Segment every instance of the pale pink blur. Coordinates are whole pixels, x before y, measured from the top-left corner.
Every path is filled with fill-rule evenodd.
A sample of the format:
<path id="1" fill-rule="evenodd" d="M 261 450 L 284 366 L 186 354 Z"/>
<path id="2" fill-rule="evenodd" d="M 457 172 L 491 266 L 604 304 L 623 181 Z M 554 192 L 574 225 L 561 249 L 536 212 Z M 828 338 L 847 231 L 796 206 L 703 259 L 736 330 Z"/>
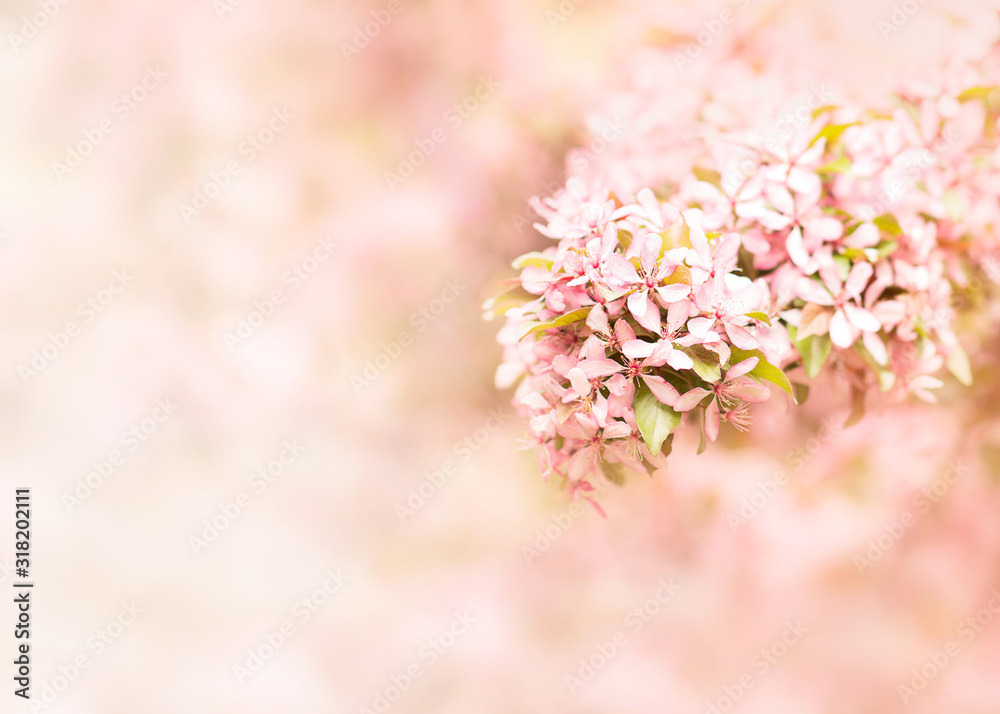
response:
<path id="1" fill-rule="evenodd" d="M 675 443 L 670 469 L 601 494 L 608 519 L 575 508 L 539 478 L 533 454 L 519 449 L 522 427 L 492 382 L 501 351 L 480 306 L 511 273 L 510 259 L 547 241 L 531 229 L 527 199 L 562 182 L 565 153 L 619 113 L 626 78 L 660 92 L 672 85 L 669 69 L 645 64 L 641 43 L 683 43 L 736 3 L 400 1 L 395 15 L 386 3 L 236 3 L 221 16 L 213 0 L 156 5 L 68 2 L 21 46 L 4 39 L 4 107 L 0 114 L 0 295 L 3 499 L 17 486 L 33 487 L 33 695 L 64 678 L 48 711 L 75 714 L 337 712 L 706 712 L 752 677 L 729 711 L 852 714 L 904 711 L 982 714 L 1000 711 L 1000 624 L 992 622 L 966 641 L 957 628 L 990 603 L 1000 582 L 998 374 L 995 314 L 982 318 L 973 389 L 948 386 L 939 405 L 889 406 L 846 431 L 821 427 L 846 418 L 848 395 L 820 389 L 795 413 L 761 410 L 754 441 L 730 436 L 700 457 L 689 439 Z M 825 83 L 858 102 L 880 98 L 907 73 L 992 42 L 999 25 L 988 3 L 927 1 L 886 38 L 877 25 L 895 12 L 891 2 L 749 2 L 707 52 L 726 52 L 748 28 L 759 26 L 797 86 Z M 951 640 L 960 652 L 905 705 L 898 689 Z M 53 166 L 107 117 L 114 129 L 68 174 Z M 440 128 L 445 138 L 409 178 L 390 188 L 387 175 Z M 808 629 L 765 673 L 754 658 L 797 619 Z M 148 417 L 162 398 L 178 405 L 133 452 L 121 436 Z M 133 599 L 144 610 L 104 651 L 88 644 Z M 423 647 L 466 610 L 476 620 L 433 660 Z M 240 169 L 197 215 L 180 212 L 233 160 Z M 158 66 L 166 74 L 124 118 L 114 103 Z M 0 587 L 10 591 L 14 519 L 0 518 Z M 84 500 L 78 484 L 116 449 L 125 461 Z M 253 158 L 240 145 L 284 110 L 291 118 Z M 134 277 L 89 321 L 84 303 L 107 287 L 118 270 Z M 4 32 L 18 32 L 41 5 L 21 0 L 3 9 Z M 262 650 L 287 621 L 293 634 L 248 677 L 248 650 Z M 271 483 L 253 475 L 279 456 L 287 439 L 303 446 Z M 341 569 L 346 582 L 305 618 L 299 606 Z M 785 98 L 775 94 L 721 98 L 717 110 L 759 102 L 765 116 Z M 13 654 L 13 606 L 5 593 L 0 650 Z M 343 50 L 374 17 L 386 22 L 357 54 Z M 780 472 L 790 479 L 757 509 L 746 503 Z M 493 85 L 456 126 L 448 108 Z M 653 604 L 647 621 L 632 617 L 672 579 L 680 591 Z M 52 342 L 57 353 L 32 377 L 20 369 Z M 229 337 L 257 309 L 264 319 L 240 345 Z M 890 547 L 868 568 L 857 563 L 888 532 Z M 314 272 L 296 282 L 287 272 L 312 254 Z M 591 658 L 606 660 L 581 687 L 574 682 Z M 0 711 L 32 711 L 5 690 Z M 213 543 L 198 543 L 212 520 L 225 524 Z M 71 678 L 66 669 L 83 653 L 88 667 Z M 226 515 L 243 492 L 249 495 L 235 520 Z M 919 492 L 941 490 L 925 513 Z M 59 348 L 69 321 L 80 329 Z M 892 537 L 907 512 L 914 524 Z"/>

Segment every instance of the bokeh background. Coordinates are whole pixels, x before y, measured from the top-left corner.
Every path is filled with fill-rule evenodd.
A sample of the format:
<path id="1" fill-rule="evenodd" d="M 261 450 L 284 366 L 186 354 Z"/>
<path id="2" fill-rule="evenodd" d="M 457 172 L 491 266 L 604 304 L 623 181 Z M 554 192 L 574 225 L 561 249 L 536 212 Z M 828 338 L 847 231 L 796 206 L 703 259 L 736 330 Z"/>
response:
<path id="1" fill-rule="evenodd" d="M 995 714 L 1000 708 L 1000 560 L 995 314 L 973 331 L 977 387 L 946 386 L 939 406 L 887 405 L 845 430 L 846 395 L 821 385 L 802 409 L 761 409 L 753 442 L 734 438 L 696 458 L 691 443 L 678 441 L 669 469 L 601 494 L 608 519 L 560 499 L 519 444 L 522 427 L 492 383 L 499 350 L 481 308 L 518 254 L 542 245 L 526 200 L 563 182 L 568 149 L 588 146 L 587 162 L 606 151 L 591 139 L 630 113 L 611 93 L 637 84 L 669 103 L 675 77 L 668 61 L 647 72 L 642 47 L 683 45 L 734 3 L 489 0 L 308 1 L 214 0 L 149 3 L 8 0 L 0 11 L 0 157 L 0 497 L 9 499 L 0 523 L 0 588 L 12 593 L 14 487 L 33 488 L 33 701 L 13 697 L 13 596 L 2 595 L 3 710 L 103 714 L 333 712 L 738 712 Z M 704 56 L 732 51 L 749 32 L 763 33 L 799 88 L 825 82 L 846 99 L 881 98 L 902 74 L 984 46 L 997 34 L 996 11 L 985 2 L 747 2 Z M 435 150 L 410 172 L 400 163 L 430 140 Z M 879 26 L 899 10 L 905 19 L 887 35 Z"/>

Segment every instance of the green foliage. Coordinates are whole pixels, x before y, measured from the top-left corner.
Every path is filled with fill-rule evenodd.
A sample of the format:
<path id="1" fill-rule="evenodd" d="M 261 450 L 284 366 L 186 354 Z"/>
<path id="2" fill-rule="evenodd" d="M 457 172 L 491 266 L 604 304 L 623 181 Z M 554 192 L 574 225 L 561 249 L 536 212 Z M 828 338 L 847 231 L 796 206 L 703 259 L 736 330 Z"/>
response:
<path id="1" fill-rule="evenodd" d="M 586 319 L 590 312 L 590 308 L 581 308 L 567 313 L 547 322 L 531 321 L 522 325 L 522 333 L 519 339 L 523 340 L 527 336 L 537 332 L 555 328 L 563 327 Z"/>
<path id="2" fill-rule="evenodd" d="M 811 335 L 802 340 L 795 342 L 795 346 L 802 359 L 803 366 L 808 377 L 812 379 L 818 375 L 825 363 L 830 353 L 832 344 L 828 335 Z"/>
<path id="3" fill-rule="evenodd" d="M 795 400 L 795 393 L 789 380 L 782 370 L 769 363 L 764 354 L 761 350 L 743 350 L 732 346 L 732 353 L 731 362 L 735 364 L 751 357 L 758 357 L 758 364 L 751 370 L 749 374 L 771 382 L 780 387 Z"/>
<path id="4" fill-rule="evenodd" d="M 660 453 L 663 443 L 671 432 L 681 422 L 681 415 L 668 406 L 659 401 L 645 385 L 639 385 L 635 392 L 633 403 L 637 423 L 641 434 L 646 445 L 653 454 Z"/>

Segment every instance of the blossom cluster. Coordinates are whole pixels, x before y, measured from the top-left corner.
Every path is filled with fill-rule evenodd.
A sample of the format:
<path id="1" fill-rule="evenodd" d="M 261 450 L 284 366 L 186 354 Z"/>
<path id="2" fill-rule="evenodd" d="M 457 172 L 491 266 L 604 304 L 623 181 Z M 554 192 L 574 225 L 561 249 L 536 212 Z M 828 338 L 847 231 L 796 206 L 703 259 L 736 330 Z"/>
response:
<path id="1" fill-rule="evenodd" d="M 851 386 L 854 420 L 861 417 L 869 392 L 934 401 L 946 369 L 965 385 L 971 382 L 971 367 L 955 333 L 955 296 L 995 260 L 1000 232 L 1000 147 L 997 140 L 1000 95 L 995 56 L 977 65 L 949 68 L 938 87 L 906 86 L 888 107 L 821 106 L 777 141 L 735 128 L 701 134 L 682 179 L 626 192 L 602 178 L 571 176 L 555 195 L 531 203 L 544 222 L 535 226 L 552 244 L 513 262 L 520 274 L 512 290 L 487 304 L 488 313 L 507 316 L 499 335 L 505 357 L 497 372 L 498 387 L 517 385 L 514 402 L 524 416 L 545 477 L 559 475 L 574 495 L 592 492 L 595 474 L 620 483 L 629 472 L 644 473 L 664 465 L 675 431 L 684 425 L 701 430 L 701 447 L 717 439 L 723 425 L 745 431 L 750 425 L 750 405 L 774 397 L 798 401 L 817 377 L 831 372 Z"/>

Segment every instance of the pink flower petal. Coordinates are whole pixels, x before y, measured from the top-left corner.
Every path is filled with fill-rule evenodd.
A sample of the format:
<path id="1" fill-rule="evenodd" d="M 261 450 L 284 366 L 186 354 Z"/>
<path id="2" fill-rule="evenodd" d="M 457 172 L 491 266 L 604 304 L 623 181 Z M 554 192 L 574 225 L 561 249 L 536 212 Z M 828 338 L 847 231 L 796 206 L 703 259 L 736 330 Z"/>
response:
<path id="1" fill-rule="evenodd" d="M 705 432 L 707 437 L 714 442 L 718 436 L 720 424 L 720 414 L 717 400 L 713 399 L 706 410 L 705 417 Z"/>
<path id="2" fill-rule="evenodd" d="M 821 190 L 821 182 L 818 176 L 814 173 L 798 167 L 793 167 L 789 173 L 787 181 L 788 186 L 795 192 L 809 194 Z"/>
<path id="3" fill-rule="evenodd" d="M 581 399 L 589 396 L 591 389 L 590 383 L 583 370 L 579 367 L 574 367 L 567 375 L 573 388 Z"/>
<path id="4" fill-rule="evenodd" d="M 853 326 L 864 332 L 876 332 L 881 329 L 881 324 L 877 318 L 869 311 L 848 303 L 844 305 L 844 310 L 849 321 Z"/>
<path id="5" fill-rule="evenodd" d="M 728 266 L 735 263 L 741 243 L 740 234 L 733 232 L 726 235 L 718 239 L 715 252 L 714 260 L 717 265 Z"/>
<path id="6" fill-rule="evenodd" d="M 661 340 L 654 344 L 654 348 L 652 352 L 643 362 L 643 366 L 661 366 L 666 363 L 667 359 L 673 350 L 672 344 L 669 341 Z"/>
<path id="7" fill-rule="evenodd" d="M 863 333 L 862 338 L 863 344 L 878 364 L 882 365 L 886 365 L 888 361 L 888 356 L 885 344 L 876 332 L 872 331 Z"/>
<path id="8" fill-rule="evenodd" d="M 769 398 L 771 393 L 769 388 L 749 378 L 744 378 L 737 382 L 727 386 L 724 391 L 726 395 L 735 397 L 744 401 L 756 403 L 765 401 Z"/>
<path id="9" fill-rule="evenodd" d="M 604 439 L 627 438 L 632 432 L 631 428 L 623 422 L 619 421 L 613 421 L 603 428 L 603 435 Z"/>
<path id="10" fill-rule="evenodd" d="M 795 288 L 797 296 L 805 301 L 824 306 L 833 306 L 834 302 L 833 295 L 820 284 L 814 280 L 807 278 L 803 278 L 796 282 Z"/>
<path id="11" fill-rule="evenodd" d="M 810 238 L 814 238 L 821 241 L 833 241 L 839 239 L 843 234 L 843 224 L 835 218 L 827 216 L 822 216 L 809 219 L 805 222 L 805 232 Z"/>
<path id="12" fill-rule="evenodd" d="M 870 222 L 861 224 L 855 231 L 848 236 L 844 243 L 850 247 L 861 248 L 866 248 L 876 246 L 880 241 L 880 232 L 877 226 Z"/>
<path id="13" fill-rule="evenodd" d="M 643 381 L 653 394 L 660 402 L 672 407 L 678 402 L 679 394 L 675 388 L 661 377 L 649 375 L 641 375 Z"/>
<path id="14" fill-rule="evenodd" d="M 685 412 L 693 409 L 708 395 L 712 392 L 702 388 L 696 387 L 679 396 L 672 408 L 679 412 Z"/>
<path id="15" fill-rule="evenodd" d="M 642 316 L 638 315 L 633 311 L 637 321 L 646 329 L 656 334 L 660 333 L 660 309 L 652 300 L 648 293 L 645 294 L 646 309 Z"/>
<path id="16" fill-rule="evenodd" d="M 761 283 L 751 283 L 731 294 L 725 300 L 727 312 L 732 315 L 744 315 L 748 312 L 761 310 L 762 304 L 766 296 L 766 287 Z"/>
<path id="17" fill-rule="evenodd" d="M 783 186 L 771 183 L 764 192 L 767 198 L 778 212 L 787 216 L 795 215 L 795 203 L 790 192 Z"/>
<path id="18" fill-rule="evenodd" d="M 660 250 L 662 246 L 662 239 L 658 234 L 652 233 L 648 233 L 644 238 L 641 250 L 641 263 L 647 275 L 652 274 L 659 256 Z"/>
<path id="19" fill-rule="evenodd" d="M 832 343 L 839 348 L 848 348 L 854 343 L 856 336 L 842 309 L 837 309 L 830 323 L 830 335 Z"/>
<path id="20" fill-rule="evenodd" d="M 691 264 L 701 267 L 708 268 L 711 264 L 711 254 L 707 238 L 701 226 L 701 211 L 698 209 L 690 209 L 684 212 L 684 218 L 689 228 L 689 238 L 696 256 L 690 256 Z M 691 260 L 696 257 L 697 261 Z"/>
<path id="21" fill-rule="evenodd" d="M 605 426 L 608 418 L 608 403 L 606 398 L 597 390 L 595 397 L 594 403 L 592 407 L 592 412 L 601 426 Z M 605 434 L 607 434 L 607 429 L 605 429 Z"/>
<path id="22" fill-rule="evenodd" d="M 645 316 L 648 306 L 647 293 L 645 289 L 632 293 L 627 300 L 628 309 L 638 321 Z"/>
<path id="23" fill-rule="evenodd" d="M 791 260 L 807 274 L 815 272 L 810 256 L 805 248 L 801 229 L 797 226 L 787 235 L 785 246 Z"/>
<path id="24" fill-rule="evenodd" d="M 552 358 L 551 364 L 556 373 L 562 376 L 567 376 L 569 370 L 577 366 L 578 360 L 572 357 L 563 354 L 559 354 Z"/>
<path id="25" fill-rule="evenodd" d="M 684 323 L 690 315 L 691 303 L 687 300 L 674 302 L 670 305 L 667 311 L 667 329 L 672 334 L 676 332 Z"/>
<path id="26" fill-rule="evenodd" d="M 665 303 L 674 303 L 687 297 L 690 293 L 690 286 L 683 283 L 678 283 L 656 287 L 655 290 Z"/>
<path id="27" fill-rule="evenodd" d="M 746 359 L 729 368 L 726 374 L 726 381 L 732 380 L 747 374 L 755 368 L 759 362 L 759 358 L 755 356 Z"/>
<path id="28" fill-rule="evenodd" d="M 611 395 L 620 396 L 626 394 L 628 385 L 631 383 L 625 376 L 619 373 L 612 376 L 604 383 Z"/>
<path id="29" fill-rule="evenodd" d="M 715 319 L 706 317 L 697 317 L 689 320 L 687 324 L 688 329 L 691 334 L 699 338 L 703 338 L 707 336 L 709 332 L 715 323 Z"/>
<path id="30" fill-rule="evenodd" d="M 771 251 L 771 243 L 766 239 L 761 231 L 755 231 L 751 229 L 744 233 L 741 239 L 743 246 L 751 253 L 755 255 L 762 255 Z"/>
<path id="31" fill-rule="evenodd" d="M 607 315 L 604 309 L 601 305 L 595 305 L 587 316 L 586 325 L 592 330 L 606 335 L 610 335 L 611 331 Z"/>
<path id="32" fill-rule="evenodd" d="M 667 364 L 674 369 L 692 369 L 694 366 L 693 360 L 686 354 L 678 350 L 672 350 L 666 360 Z"/>
<path id="33" fill-rule="evenodd" d="M 758 219 L 761 224 L 770 231 L 779 231 L 785 229 L 792 223 L 792 219 L 787 216 L 783 215 L 772 210 L 764 210 Z"/>
<path id="34" fill-rule="evenodd" d="M 639 276 L 633 265 L 620 254 L 616 253 L 611 255 L 605 264 L 605 274 L 627 285 L 631 285 L 640 281 Z"/>
<path id="35" fill-rule="evenodd" d="M 630 359 L 635 360 L 645 359 L 651 355 L 655 347 L 655 343 L 645 341 L 638 339 L 633 339 L 623 345 L 622 350 L 623 354 Z"/>
<path id="36" fill-rule="evenodd" d="M 602 238 L 600 249 L 600 262 L 605 263 L 618 246 L 618 242 L 617 225 L 612 222 L 607 225 Z"/>
<path id="37" fill-rule="evenodd" d="M 862 262 L 855 265 L 851 270 L 845 283 L 845 289 L 852 295 L 859 298 L 861 294 L 868 282 L 874 272 L 873 266 L 867 262 Z"/>
<path id="38" fill-rule="evenodd" d="M 634 331 L 627 321 L 623 319 L 618 319 L 615 324 L 615 337 L 620 344 L 623 344 L 636 338 Z"/>
<path id="39" fill-rule="evenodd" d="M 843 285 L 840 278 L 839 268 L 834 262 L 830 261 L 819 267 L 819 275 L 831 295 L 839 296 L 843 290 Z"/>
<path id="40" fill-rule="evenodd" d="M 733 345 L 741 349 L 751 350 L 756 349 L 760 346 L 757 338 L 744 328 L 726 321 L 724 324 L 725 331 Z"/>
<path id="41" fill-rule="evenodd" d="M 579 363 L 578 367 L 588 379 L 613 375 L 621 371 L 623 367 L 615 361 L 608 359 L 588 359 Z"/>

